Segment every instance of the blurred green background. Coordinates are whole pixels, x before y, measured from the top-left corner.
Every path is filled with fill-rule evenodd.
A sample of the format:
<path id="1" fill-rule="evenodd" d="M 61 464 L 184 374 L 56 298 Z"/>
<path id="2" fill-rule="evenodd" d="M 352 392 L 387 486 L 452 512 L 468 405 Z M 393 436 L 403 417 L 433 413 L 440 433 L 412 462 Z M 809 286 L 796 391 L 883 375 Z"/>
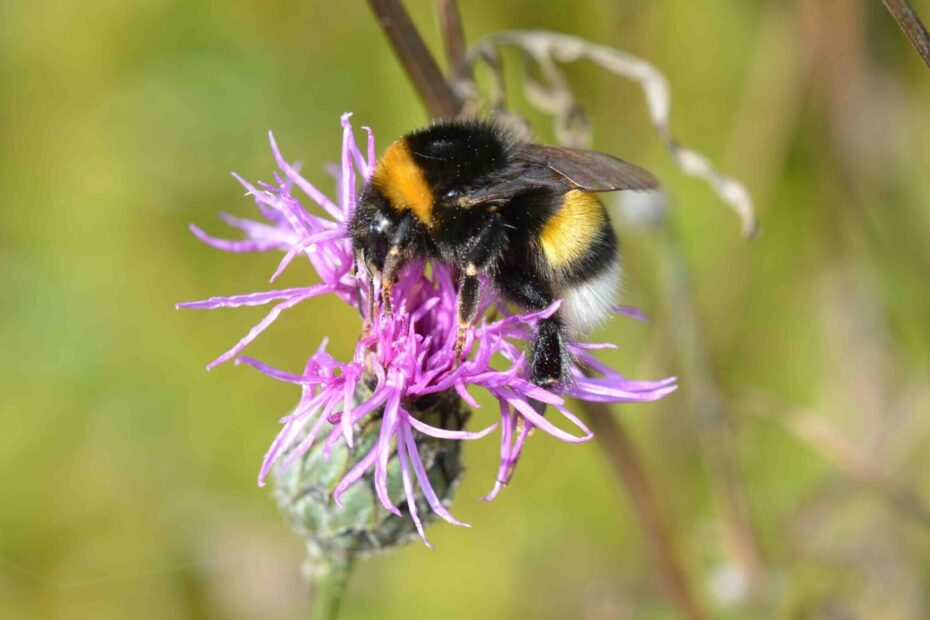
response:
<path id="1" fill-rule="evenodd" d="M 218 234 L 218 211 L 252 215 L 252 206 L 228 172 L 266 181 L 274 168 L 265 133 L 273 128 L 287 157 L 303 160 L 308 178 L 329 189 L 322 165 L 339 157 L 340 112 L 374 128 L 380 145 L 425 122 L 425 115 L 362 1 L 3 1 L 0 13 L 0 618 L 297 618 L 307 615 L 312 593 L 300 578 L 301 546 L 255 479 L 263 452 L 298 393 L 247 368 L 202 369 L 263 315 L 263 310 L 175 312 L 174 302 L 264 289 L 278 256 L 225 254 L 203 246 L 186 229 L 192 221 Z M 626 249 L 626 300 L 654 317 L 648 325 L 618 317 L 599 336 L 623 346 L 605 357 L 628 375 L 647 379 L 679 374 L 682 389 L 659 403 L 621 408 L 617 413 L 633 437 L 701 605 L 715 618 L 929 618 L 930 602 L 930 268 L 930 74 L 877 1 L 470 0 L 461 4 L 470 40 L 504 28 L 554 28 L 637 53 L 665 71 L 673 91 L 673 132 L 747 184 L 757 202 L 764 233 L 752 243 L 741 240 L 737 221 L 703 183 L 681 175 L 663 152 L 636 87 L 583 64 L 567 69 L 596 129 L 596 146 L 642 164 L 660 175 L 674 206 L 666 233 L 649 232 L 617 222 Z M 362 563 L 351 583 L 344 618 L 679 618 L 665 596 L 630 501 L 595 443 L 572 447 L 539 434 L 531 440 L 513 484 L 492 504 L 476 501 L 492 484 L 499 445 L 492 439 L 467 445 L 468 476 L 452 509 L 471 529 L 438 524 L 430 531 L 436 552 L 416 544 Z M 358 331 L 357 317 L 333 300 L 317 300 L 289 312 L 249 352 L 278 367 L 298 369 L 323 336 L 345 357 Z M 410 10 L 432 45 L 439 46 L 431 2 L 410 0 Z M 303 264 L 283 278 L 288 287 L 307 281 Z M 930 1 L 915 0 L 915 9 L 930 18 Z M 543 140 L 549 127 L 531 115 Z"/>

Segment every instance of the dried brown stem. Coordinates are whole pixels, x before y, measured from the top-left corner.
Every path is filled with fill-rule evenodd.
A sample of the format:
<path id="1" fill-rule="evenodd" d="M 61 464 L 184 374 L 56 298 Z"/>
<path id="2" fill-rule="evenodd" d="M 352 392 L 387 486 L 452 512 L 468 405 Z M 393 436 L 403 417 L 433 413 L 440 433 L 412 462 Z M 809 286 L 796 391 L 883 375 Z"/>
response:
<path id="1" fill-rule="evenodd" d="M 906 0 L 882 0 L 884 5 L 892 15 L 906 36 L 928 67 L 930 67 L 930 35 L 914 10 Z"/>
<path id="2" fill-rule="evenodd" d="M 400 0 L 367 0 L 371 9 L 389 40 L 400 62 L 424 103 L 431 118 L 455 117 L 463 106 L 443 76 L 434 58 L 426 46 Z"/>
<path id="3" fill-rule="evenodd" d="M 604 404 L 585 402 L 581 407 L 587 423 L 593 430 L 605 455 L 616 473 L 620 478 L 631 500 L 637 516 L 645 533 L 665 591 L 670 599 L 685 617 L 691 620 L 701 620 L 705 617 L 693 595 L 688 583 L 677 551 L 662 517 L 655 495 L 635 448 L 621 423 Z"/>
<path id="4" fill-rule="evenodd" d="M 470 71 L 466 59 L 466 49 L 464 29 L 456 0 L 436 0 L 437 11 L 449 70 L 449 74 L 453 83 L 470 79 Z"/>

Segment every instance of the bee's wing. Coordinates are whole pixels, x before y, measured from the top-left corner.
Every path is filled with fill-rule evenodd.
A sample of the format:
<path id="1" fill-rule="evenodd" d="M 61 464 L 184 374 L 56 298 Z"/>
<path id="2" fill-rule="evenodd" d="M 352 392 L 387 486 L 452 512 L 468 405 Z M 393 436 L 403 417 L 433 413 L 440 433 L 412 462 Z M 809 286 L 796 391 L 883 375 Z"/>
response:
<path id="1" fill-rule="evenodd" d="M 640 167 L 608 154 L 585 150 L 532 144 L 518 146 L 514 159 L 536 167 L 546 168 L 560 176 L 576 189 L 592 192 L 606 192 L 622 190 L 643 190 L 656 189 L 660 184 L 652 174 Z"/>
<path id="2" fill-rule="evenodd" d="M 490 200 L 505 199 L 532 188 L 574 189 L 591 192 L 606 192 L 624 190 L 650 190 L 659 187 L 658 180 L 649 172 L 635 165 L 610 155 L 586 150 L 531 144 L 522 144 L 517 147 L 508 170 L 491 183 L 468 196 L 468 202 L 473 204 Z"/>

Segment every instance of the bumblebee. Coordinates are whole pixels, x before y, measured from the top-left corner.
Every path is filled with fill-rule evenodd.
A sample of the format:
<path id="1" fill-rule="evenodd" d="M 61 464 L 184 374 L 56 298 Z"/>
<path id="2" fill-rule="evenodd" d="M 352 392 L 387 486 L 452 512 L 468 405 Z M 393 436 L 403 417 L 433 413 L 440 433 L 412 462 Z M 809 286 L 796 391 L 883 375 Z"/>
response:
<path id="1" fill-rule="evenodd" d="M 391 290 L 400 268 L 410 260 L 433 260 L 452 266 L 458 275 L 458 335 L 455 345 L 455 361 L 460 362 L 466 331 L 476 319 L 480 298 L 480 276 L 485 273 L 501 297 L 524 309 L 537 312 L 562 299 L 558 312 L 539 323 L 530 359 L 530 379 L 539 386 L 550 387 L 566 384 L 570 360 L 568 341 L 592 329 L 609 315 L 620 280 L 619 243 L 597 193 L 621 190 L 647 190 L 659 187 L 656 179 L 642 168 L 603 153 L 520 142 L 492 121 L 469 119 L 441 121 L 397 139 L 384 153 L 362 193 L 349 229 L 356 253 L 370 272 L 381 274 L 383 310 L 391 312 Z"/>

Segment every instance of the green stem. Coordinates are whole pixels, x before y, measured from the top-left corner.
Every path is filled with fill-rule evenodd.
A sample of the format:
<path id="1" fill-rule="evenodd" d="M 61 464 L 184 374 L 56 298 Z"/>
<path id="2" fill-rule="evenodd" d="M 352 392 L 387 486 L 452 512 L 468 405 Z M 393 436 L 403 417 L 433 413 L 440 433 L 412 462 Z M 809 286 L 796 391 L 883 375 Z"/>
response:
<path id="1" fill-rule="evenodd" d="M 311 620 L 337 620 L 353 564 L 353 559 L 347 554 L 333 553 L 318 557 L 312 557 L 309 561 L 310 577 L 315 587 L 311 616 Z"/>

